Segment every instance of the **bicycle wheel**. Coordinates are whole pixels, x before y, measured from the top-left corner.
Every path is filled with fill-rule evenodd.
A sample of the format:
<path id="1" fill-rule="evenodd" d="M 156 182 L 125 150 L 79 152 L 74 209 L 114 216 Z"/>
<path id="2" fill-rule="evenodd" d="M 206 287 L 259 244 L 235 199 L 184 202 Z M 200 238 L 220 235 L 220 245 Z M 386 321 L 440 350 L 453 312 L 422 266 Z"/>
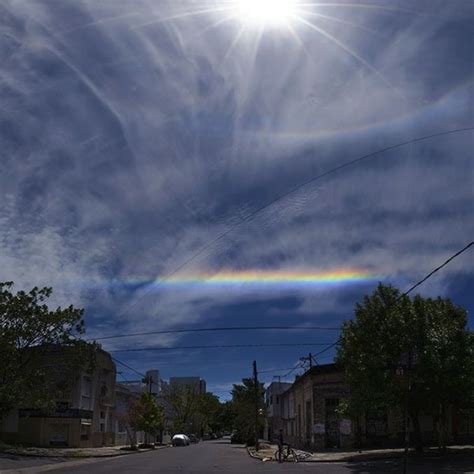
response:
<path id="1" fill-rule="evenodd" d="M 291 448 L 290 451 L 290 452 L 287 458 L 290 461 L 292 461 L 296 463 L 298 462 L 298 456 L 295 450 Z"/>

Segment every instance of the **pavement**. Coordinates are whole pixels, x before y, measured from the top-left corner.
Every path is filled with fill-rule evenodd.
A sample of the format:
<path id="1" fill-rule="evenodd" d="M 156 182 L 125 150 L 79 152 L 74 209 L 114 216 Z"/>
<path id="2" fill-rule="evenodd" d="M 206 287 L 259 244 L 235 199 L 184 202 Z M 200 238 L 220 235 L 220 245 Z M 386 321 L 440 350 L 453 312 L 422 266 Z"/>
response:
<path id="1" fill-rule="evenodd" d="M 0 453 L 16 456 L 47 457 L 52 458 L 82 458 L 109 457 L 133 454 L 140 452 L 149 451 L 151 448 L 133 450 L 129 450 L 129 446 L 116 446 L 93 448 L 49 448 L 14 446 L 9 446 L 1 443 L 0 448 Z M 161 449 L 166 448 L 166 446 L 158 446 L 154 449 Z"/>
<path id="2" fill-rule="evenodd" d="M 298 462 L 337 462 L 370 461 L 385 459 L 396 459 L 403 458 L 404 452 L 404 448 L 394 449 L 342 450 L 324 451 L 311 453 L 299 450 L 295 450 L 302 458 Z M 275 452 L 278 450 L 278 445 L 263 442 L 258 452 L 256 452 L 254 447 L 248 448 L 250 456 L 263 461 L 269 461 L 274 459 Z M 447 450 L 447 455 L 458 455 L 460 454 L 474 457 L 474 446 L 469 445 L 467 446 L 462 445 L 458 446 L 450 446 Z M 422 456 L 439 456 L 439 452 L 438 448 L 426 448 Z M 421 456 L 410 450 L 409 457 Z"/>
<path id="3" fill-rule="evenodd" d="M 228 440 L 204 441 L 187 447 L 179 447 L 145 452 L 127 456 L 75 460 L 38 458 L 16 459 L 8 459 L 6 465 L 4 457 L 0 456 L 0 474 L 12 474 L 50 472 L 61 474 L 86 474 L 147 473 L 181 474 L 186 473 L 199 474 L 223 473 L 227 474 L 278 473 L 362 474 L 383 473 L 389 474 L 402 473 L 401 460 L 385 460 L 348 462 L 290 463 L 262 462 L 249 456 L 244 445 L 232 445 Z M 407 473 L 428 474 L 474 473 L 474 456 L 460 454 L 453 456 L 410 459 Z"/>

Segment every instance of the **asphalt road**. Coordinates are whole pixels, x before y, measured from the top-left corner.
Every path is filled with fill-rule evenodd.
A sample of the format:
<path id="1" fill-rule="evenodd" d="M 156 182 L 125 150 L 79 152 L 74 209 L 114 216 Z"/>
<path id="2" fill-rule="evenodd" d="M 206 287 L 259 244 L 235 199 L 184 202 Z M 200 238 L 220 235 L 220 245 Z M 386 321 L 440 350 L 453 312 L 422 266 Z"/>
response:
<path id="1" fill-rule="evenodd" d="M 220 440 L 201 443 L 187 447 L 168 448 L 145 453 L 135 454 L 113 458 L 81 460 L 47 465 L 43 464 L 36 467 L 27 467 L 19 463 L 16 469 L 20 468 L 23 473 L 47 472 L 77 474 L 157 473 L 176 474 L 190 473 L 194 474 L 225 473 L 240 474 L 263 473 L 300 473 L 343 474 L 402 473 L 400 461 L 385 461 L 354 463 L 286 463 L 280 465 L 274 462 L 266 463 L 250 458 L 244 447 L 237 445 L 231 445 L 227 440 Z M 474 473 L 474 459 L 458 455 L 448 459 L 438 458 L 425 459 L 418 461 L 411 461 L 408 473 L 438 473 L 442 474 L 453 473 Z M 10 465 L 9 469 L 16 468 Z M 0 473 L 6 472 L 0 469 Z M 10 473 L 16 471 L 6 471 Z"/>

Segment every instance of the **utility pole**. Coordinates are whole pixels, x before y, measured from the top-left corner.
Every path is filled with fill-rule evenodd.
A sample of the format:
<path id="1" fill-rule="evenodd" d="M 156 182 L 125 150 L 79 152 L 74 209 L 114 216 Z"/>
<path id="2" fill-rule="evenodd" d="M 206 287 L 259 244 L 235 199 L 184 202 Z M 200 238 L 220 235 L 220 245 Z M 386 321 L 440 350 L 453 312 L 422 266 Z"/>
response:
<path id="1" fill-rule="evenodd" d="M 254 432 L 255 440 L 255 448 L 257 452 L 259 448 L 259 435 L 258 431 L 259 411 L 259 389 L 257 371 L 257 365 L 256 361 L 253 361 L 253 376 L 254 380 L 255 402 L 255 428 Z"/>
<path id="2" fill-rule="evenodd" d="M 409 409 L 411 386 L 411 370 L 414 363 L 416 363 L 417 357 L 411 349 L 402 354 L 401 357 L 400 364 L 397 370 L 397 376 L 400 376 L 405 385 L 404 396 L 404 411 L 403 415 L 404 427 L 404 447 L 403 470 L 403 474 L 407 474 L 409 447 L 410 443 L 409 420 Z"/>
<path id="3" fill-rule="evenodd" d="M 409 450 L 410 439 L 409 424 L 408 426 L 409 418 L 409 399 L 411 388 L 411 376 L 412 356 L 412 352 L 413 351 L 409 350 L 407 356 L 407 361 L 406 366 L 407 374 L 406 378 L 407 380 L 406 385 L 407 383 L 405 394 L 404 420 L 404 432 L 405 430 L 404 438 L 405 444 L 404 451 L 403 474 L 407 473 L 408 454 Z"/>
<path id="4" fill-rule="evenodd" d="M 147 384 L 148 392 L 151 396 L 152 392 L 152 378 L 150 375 L 146 375 L 142 380 L 143 383 Z M 149 436 L 147 432 L 145 432 L 145 443 L 148 444 L 149 442 Z"/>
<path id="5" fill-rule="evenodd" d="M 311 369 L 312 368 L 314 359 L 312 353 L 309 353 L 308 356 L 301 357 L 300 359 L 301 363 L 302 361 L 305 365 L 307 361 L 309 364 L 309 369 Z"/>

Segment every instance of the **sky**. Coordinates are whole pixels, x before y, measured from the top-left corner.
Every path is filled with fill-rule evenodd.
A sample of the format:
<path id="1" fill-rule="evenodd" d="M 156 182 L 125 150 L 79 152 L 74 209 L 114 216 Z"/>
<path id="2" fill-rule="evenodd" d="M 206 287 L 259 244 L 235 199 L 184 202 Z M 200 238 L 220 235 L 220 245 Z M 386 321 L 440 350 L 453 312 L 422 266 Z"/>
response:
<path id="1" fill-rule="evenodd" d="M 381 281 L 405 290 L 473 239 L 473 131 L 465 130 L 397 147 L 300 185 L 351 160 L 417 138 L 474 126 L 472 28 L 474 5 L 470 0 L 387 0 L 306 2 L 289 7 L 260 0 L 260 11 L 238 0 L 3 0 L 0 9 L 0 281 L 14 281 L 17 289 L 53 286 L 52 304 L 84 307 L 88 338 L 140 332 L 146 335 L 102 341 L 104 349 L 112 351 L 158 347 L 208 345 L 308 344 L 312 345 L 112 352 L 113 356 L 140 372 L 157 367 L 162 377 L 196 375 L 206 378 L 208 389 L 225 399 L 233 383 L 250 376 L 254 359 L 265 383 L 285 374 L 308 352 L 316 353 L 337 340 L 338 331 L 306 329 L 313 326 L 336 328 L 353 314 L 354 306 Z M 473 253 L 469 250 L 416 290 L 425 296 L 448 296 L 469 310 L 469 325 L 474 328 Z M 298 326 L 298 331 L 257 331 L 148 334 L 153 331 L 221 326 Z M 119 364 L 120 378 L 137 379 L 137 374 Z M 329 363 L 334 355 L 333 348 L 316 358 L 319 363 Z"/>

